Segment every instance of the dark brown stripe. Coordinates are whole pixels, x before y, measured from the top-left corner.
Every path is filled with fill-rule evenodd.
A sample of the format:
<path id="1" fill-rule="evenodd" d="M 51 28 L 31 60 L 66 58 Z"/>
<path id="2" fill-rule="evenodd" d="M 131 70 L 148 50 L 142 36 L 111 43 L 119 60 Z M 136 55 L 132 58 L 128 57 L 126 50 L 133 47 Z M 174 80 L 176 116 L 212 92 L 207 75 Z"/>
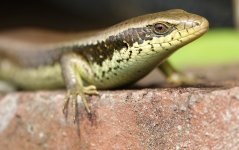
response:
<path id="1" fill-rule="evenodd" d="M 80 53 L 90 62 L 96 63 L 101 66 L 102 66 L 102 64 L 106 59 L 110 59 L 111 60 L 115 51 L 119 51 L 123 49 L 124 47 L 127 51 L 128 50 L 130 46 L 131 48 L 136 41 L 140 44 L 141 44 L 145 41 L 149 41 L 153 39 L 153 37 L 166 36 L 164 35 L 157 35 L 153 32 L 151 31 L 151 27 L 147 26 L 148 27 L 140 28 L 131 28 L 120 33 L 116 35 L 109 36 L 105 41 L 98 41 L 98 43 L 94 45 L 86 45 L 82 46 L 80 45 L 76 45 L 72 47 L 73 51 Z M 125 60 L 130 60 L 132 54 L 132 50 L 130 53 L 129 51 L 129 57 Z M 119 63 L 123 61 L 122 59 L 121 59 L 116 61 Z M 138 49 L 138 55 L 142 50 L 143 49 Z M 92 58 L 94 59 L 89 59 Z"/>

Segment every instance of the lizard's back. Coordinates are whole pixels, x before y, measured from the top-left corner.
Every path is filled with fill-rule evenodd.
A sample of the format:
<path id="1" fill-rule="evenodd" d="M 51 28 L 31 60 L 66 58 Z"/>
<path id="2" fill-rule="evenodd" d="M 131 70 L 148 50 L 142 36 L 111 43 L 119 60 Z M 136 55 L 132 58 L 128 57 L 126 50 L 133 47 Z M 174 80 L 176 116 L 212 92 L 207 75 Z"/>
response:
<path id="1" fill-rule="evenodd" d="M 95 34 L 95 31 L 90 32 L 74 33 L 71 32 L 67 33 L 53 31 L 34 28 L 22 29 L 2 31 L 0 33 L 0 60 L 4 58 L 11 59 L 14 63 L 23 67 L 34 67 L 51 64 L 57 61 L 62 53 L 62 49 L 59 49 L 57 45 L 59 45 L 60 48 L 62 43 L 70 43 L 73 41 L 80 40 L 92 35 Z"/>

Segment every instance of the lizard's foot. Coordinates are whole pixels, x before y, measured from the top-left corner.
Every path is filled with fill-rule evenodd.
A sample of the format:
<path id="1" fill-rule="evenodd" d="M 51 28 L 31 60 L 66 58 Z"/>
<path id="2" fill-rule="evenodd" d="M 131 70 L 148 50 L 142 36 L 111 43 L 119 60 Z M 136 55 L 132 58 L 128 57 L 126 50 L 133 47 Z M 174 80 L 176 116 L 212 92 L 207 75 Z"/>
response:
<path id="1" fill-rule="evenodd" d="M 83 89 L 84 93 L 84 94 L 91 95 L 99 95 L 99 93 L 96 88 L 96 86 L 92 85 L 88 85 L 90 86 L 84 87 L 84 91 Z"/>
<path id="2" fill-rule="evenodd" d="M 90 114 L 91 112 L 90 108 L 84 93 L 85 92 L 83 89 L 83 91 L 79 88 L 75 87 L 77 88 L 74 88 L 67 90 L 67 93 L 64 100 L 63 111 L 64 114 L 68 113 L 67 111 L 67 107 L 70 100 L 72 100 L 73 116 L 73 121 L 75 124 L 76 120 L 78 114 L 77 103 L 77 98 L 80 97 L 84 105 L 87 112 L 88 113 Z"/>
<path id="3" fill-rule="evenodd" d="M 167 80 L 167 82 L 171 84 L 176 86 L 183 85 L 195 85 L 201 82 L 198 77 L 194 77 L 194 76 L 188 74 L 184 74 L 175 69 L 169 62 L 169 61 L 166 60 L 166 61 L 159 65 L 159 67 L 158 67 L 161 72 L 162 70 L 162 73 L 166 76 Z"/>
<path id="4" fill-rule="evenodd" d="M 181 72 L 176 72 L 178 73 L 174 73 L 170 75 L 167 79 L 167 83 L 168 81 L 169 83 L 177 86 L 182 85 L 194 85 L 198 83 L 198 79 L 193 76 L 194 75 L 179 73 Z"/>

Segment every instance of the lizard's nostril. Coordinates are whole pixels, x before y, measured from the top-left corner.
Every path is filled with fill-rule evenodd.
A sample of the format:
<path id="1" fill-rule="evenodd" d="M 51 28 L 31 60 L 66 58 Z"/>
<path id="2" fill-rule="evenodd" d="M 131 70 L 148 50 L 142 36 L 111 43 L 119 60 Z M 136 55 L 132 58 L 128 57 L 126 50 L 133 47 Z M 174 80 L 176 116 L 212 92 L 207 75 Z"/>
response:
<path id="1" fill-rule="evenodd" d="M 209 24 L 207 20 L 207 19 L 201 17 L 200 19 L 196 20 L 194 20 L 192 25 L 194 26 L 192 27 L 198 27 L 196 26 L 204 28 L 208 28 Z"/>
<path id="2" fill-rule="evenodd" d="M 195 25 L 198 26 L 201 24 L 199 22 L 195 22 Z"/>

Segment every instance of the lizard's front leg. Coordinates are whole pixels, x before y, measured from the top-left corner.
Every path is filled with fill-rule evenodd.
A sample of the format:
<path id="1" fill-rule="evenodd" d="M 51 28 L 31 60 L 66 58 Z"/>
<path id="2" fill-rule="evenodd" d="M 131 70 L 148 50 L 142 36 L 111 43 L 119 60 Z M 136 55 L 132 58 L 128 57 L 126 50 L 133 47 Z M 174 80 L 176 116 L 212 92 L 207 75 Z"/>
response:
<path id="1" fill-rule="evenodd" d="M 197 79 L 193 76 L 191 76 L 187 74 L 185 74 L 181 72 L 176 69 L 170 64 L 168 60 L 166 60 L 166 61 L 159 65 L 158 68 L 162 73 L 166 76 L 167 82 L 171 83 L 175 85 L 190 85 L 194 84 L 198 82 Z"/>
<path id="2" fill-rule="evenodd" d="M 86 88 L 83 84 L 83 79 L 87 79 L 90 80 L 93 78 L 92 71 L 88 63 L 83 57 L 72 52 L 71 53 L 67 53 L 62 56 L 61 60 L 61 64 L 63 76 L 67 89 L 67 93 L 64 101 L 63 112 L 64 113 L 66 113 L 66 111 L 69 100 L 72 100 L 73 114 L 74 114 L 73 119 L 74 123 L 76 121 L 77 113 L 78 115 L 77 106 L 77 98 L 80 97 L 84 105 L 87 112 L 91 114 L 91 110 L 86 98 L 86 94 L 92 95 L 93 94 L 98 94 L 98 93 L 95 86 L 94 85 L 86 86 Z"/>

